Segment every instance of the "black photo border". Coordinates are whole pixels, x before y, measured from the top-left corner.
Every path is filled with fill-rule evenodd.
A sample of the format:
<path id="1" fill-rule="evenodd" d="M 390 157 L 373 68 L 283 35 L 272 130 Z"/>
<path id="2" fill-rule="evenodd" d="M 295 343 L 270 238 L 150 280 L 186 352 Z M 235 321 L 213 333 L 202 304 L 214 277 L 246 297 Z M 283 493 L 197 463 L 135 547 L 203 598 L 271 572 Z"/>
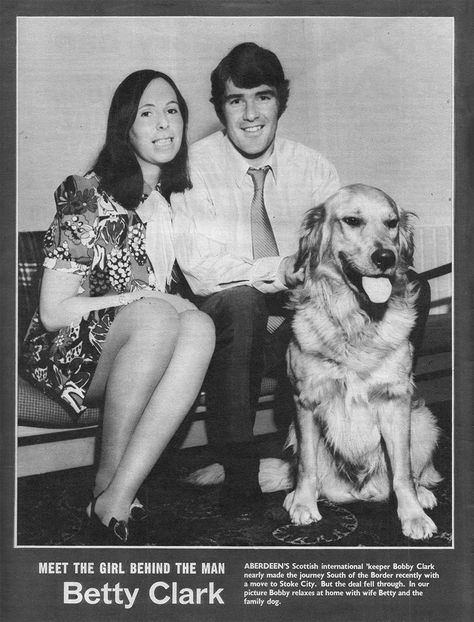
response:
<path id="1" fill-rule="evenodd" d="M 473 469 L 472 407 L 473 401 L 473 267 L 472 254 L 474 195 L 474 3 L 469 0 L 233 0 L 226 1 L 204 0 L 80 0 L 3 0 L 0 7 L 1 111 L 1 180 L 2 224 L 0 231 L 0 247 L 2 274 L 0 303 L 2 360 L 1 367 L 1 478 L 0 517 L 1 549 L 0 616 L 6 622 L 52 622 L 56 620 L 154 620 L 249 620 L 340 621 L 373 620 L 467 622 L 473 615 L 472 591 L 473 579 L 472 545 Z M 241 604 L 243 561 L 278 562 L 283 554 L 280 550 L 201 550 L 171 549 L 160 552 L 161 559 L 187 561 L 226 561 L 227 571 L 221 582 L 230 598 L 221 606 L 135 607 L 127 612 L 108 606 L 66 606 L 62 604 L 62 578 L 56 575 L 38 577 L 38 561 L 85 560 L 121 560 L 124 552 L 117 550 L 86 550 L 14 549 L 12 545 L 15 496 L 15 369 L 16 267 L 16 17 L 21 16 L 136 16 L 168 16 L 360 16 L 453 17 L 455 24 L 455 183 L 454 302 L 455 482 L 455 546 L 453 550 L 364 550 L 284 551 L 285 559 L 307 561 L 318 559 L 335 563 L 366 561 L 377 563 L 432 562 L 439 570 L 442 578 L 428 596 L 418 599 L 313 599 L 290 600 L 280 607 L 244 608 Z M 127 551 L 127 559 L 149 561 L 156 558 L 148 551 Z"/>

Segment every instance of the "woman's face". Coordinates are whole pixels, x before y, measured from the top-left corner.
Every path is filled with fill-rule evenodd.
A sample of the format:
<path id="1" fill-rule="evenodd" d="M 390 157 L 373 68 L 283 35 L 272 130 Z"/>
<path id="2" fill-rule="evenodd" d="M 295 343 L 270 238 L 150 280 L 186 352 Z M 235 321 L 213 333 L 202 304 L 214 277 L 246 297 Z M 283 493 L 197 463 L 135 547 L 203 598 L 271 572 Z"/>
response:
<path id="1" fill-rule="evenodd" d="M 178 105 L 176 93 L 169 83 L 160 77 L 151 81 L 144 91 L 140 100 L 136 117 L 129 133 L 129 139 L 143 173 L 146 182 L 153 186 L 158 181 L 162 165 L 173 160 L 180 148 L 182 139 L 184 122 Z"/>

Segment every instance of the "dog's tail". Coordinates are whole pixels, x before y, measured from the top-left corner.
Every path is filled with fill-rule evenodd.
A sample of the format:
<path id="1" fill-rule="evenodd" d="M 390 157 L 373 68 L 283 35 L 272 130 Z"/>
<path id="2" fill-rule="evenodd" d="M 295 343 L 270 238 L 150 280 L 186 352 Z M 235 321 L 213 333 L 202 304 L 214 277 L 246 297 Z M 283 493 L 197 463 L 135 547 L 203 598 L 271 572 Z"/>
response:
<path id="1" fill-rule="evenodd" d="M 264 493 L 268 493 L 283 490 L 293 489 L 293 481 L 292 470 L 288 462 L 274 458 L 265 458 L 260 460 L 259 479 L 259 483 L 261 488 Z M 202 486 L 222 484 L 225 478 L 224 469 L 222 465 L 218 463 L 214 463 L 193 472 L 184 479 L 185 483 Z"/>

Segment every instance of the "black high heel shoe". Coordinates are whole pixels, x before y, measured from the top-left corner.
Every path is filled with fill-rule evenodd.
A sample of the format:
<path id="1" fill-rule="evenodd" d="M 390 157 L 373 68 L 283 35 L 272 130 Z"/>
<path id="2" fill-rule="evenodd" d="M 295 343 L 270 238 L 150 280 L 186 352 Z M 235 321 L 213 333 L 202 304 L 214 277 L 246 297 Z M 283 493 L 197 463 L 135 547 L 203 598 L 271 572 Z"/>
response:
<path id="1" fill-rule="evenodd" d="M 147 519 L 149 515 L 148 510 L 144 506 L 136 497 L 130 506 L 130 511 L 129 513 L 130 519 L 136 522 L 141 522 Z M 92 488 L 89 493 L 89 499 L 90 503 L 86 509 L 87 516 L 90 518 L 91 514 L 91 510 L 95 499 L 94 494 Z M 98 497 L 99 495 L 103 493 L 99 493 Z"/>
<path id="2" fill-rule="evenodd" d="M 148 518 L 148 511 L 138 499 L 135 499 L 132 503 L 130 507 L 130 517 L 133 521 L 138 522 L 142 522 Z"/>
<path id="3" fill-rule="evenodd" d="M 108 526 L 103 523 L 95 512 L 95 507 L 97 500 L 103 493 L 101 493 L 92 500 L 89 519 L 89 535 L 91 540 L 94 544 L 109 545 L 124 545 L 128 542 L 129 532 L 127 522 L 123 520 L 119 521 L 113 517 L 110 520 Z"/>

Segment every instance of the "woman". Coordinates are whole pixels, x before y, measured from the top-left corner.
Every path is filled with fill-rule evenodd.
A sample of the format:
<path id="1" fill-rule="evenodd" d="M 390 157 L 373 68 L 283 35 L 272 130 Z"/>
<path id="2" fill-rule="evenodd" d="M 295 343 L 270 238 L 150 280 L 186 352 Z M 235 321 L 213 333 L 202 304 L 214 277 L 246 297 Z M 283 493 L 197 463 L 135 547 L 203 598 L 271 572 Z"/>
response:
<path id="1" fill-rule="evenodd" d="M 184 99 L 171 79 L 158 71 L 142 70 L 129 75 L 117 88 L 109 113 L 106 142 L 91 173 L 67 178 L 55 193 L 57 214 L 45 237 L 45 258 L 39 310 L 33 319 L 25 341 L 25 363 L 28 380 L 62 403 L 76 420 L 88 405 L 103 404 L 103 419 L 101 451 L 88 513 L 95 539 L 102 543 L 124 543 L 129 538 L 129 520 L 145 513 L 135 495 L 196 398 L 214 348 L 213 322 L 190 302 L 172 293 L 176 288 L 169 205 L 169 194 L 188 188 L 186 130 L 188 114 Z"/>

